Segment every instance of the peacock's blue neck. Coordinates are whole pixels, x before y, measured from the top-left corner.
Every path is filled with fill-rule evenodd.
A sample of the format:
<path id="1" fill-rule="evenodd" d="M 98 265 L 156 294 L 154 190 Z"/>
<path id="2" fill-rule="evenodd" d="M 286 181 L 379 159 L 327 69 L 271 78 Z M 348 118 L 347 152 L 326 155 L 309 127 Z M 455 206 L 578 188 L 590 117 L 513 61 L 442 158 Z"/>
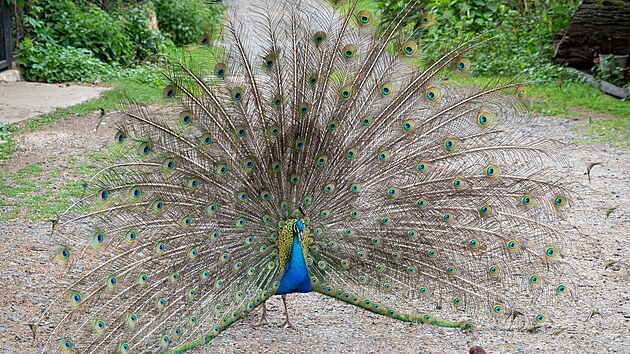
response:
<path id="1" fill-rule="evenodd" d="M 293 236 L 292 247 L 290 258 L 285 268 L 284 273 L 281 279 L 277 294 L 286 294 L 296 292 L 300 292 L 304 293 L 312 291 L 311 283 L 301 246 L 298 236 L 294 234 Z"/>

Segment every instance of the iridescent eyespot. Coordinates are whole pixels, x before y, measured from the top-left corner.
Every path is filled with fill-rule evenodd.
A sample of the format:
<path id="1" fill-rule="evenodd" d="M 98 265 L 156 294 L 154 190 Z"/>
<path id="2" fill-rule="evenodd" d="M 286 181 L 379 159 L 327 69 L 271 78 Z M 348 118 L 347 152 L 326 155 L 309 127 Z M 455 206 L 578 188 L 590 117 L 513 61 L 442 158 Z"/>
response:
<path id="1" fill-rule="evenodd" d="M 125 132 L 119 131 L 115 134 L 115 141 L 120 144 L 124 142 L 126 138 Z"/>
<path id="2" fill-rule="evenodd" d="M 560 295 L 567 295 L 568 293 L 568 288 L 566 285 L 561 283 L 562 284 L 558 284 L 556 288 L 556 292 Z"/>
<path id="3" fill-rule="evenodd" d="M 154 252 L 159 255 L 164 253 L 166 249 L 166 243 L 162 241 L 160 241 L 156 243 L 154 247 Z"/>
<path id="4" fill-rule="evenodd" d="M 350 86 L 346 85 L 346 86 L 341 87 L 339 91 L 339 95 L 342 99 L 346 100 L 350 98 L 352 95 L 353 90 L 352 89 Z"/>
<path id="5" fill-rule="evenodd" d="M 449 137 L 449 138 L 444 139 L 443 143 L 443 147 L 448 151 L 452 151 L 456 149 L 458 146 L 458 139 L 453 137 Z"/>
<path id="6" fill-rule="evenodd" d="M 292 185 L 296 185 L 299 184 L 301 180 L 301 176 L 297 174 L 293 174 L 289 177 L 289 181 Z"/>
<path id="7" fill-rule="evenodd" d="M 514 251 L 518 250 L 519 246 L 519 244 L 517 240 L 508 240 L 506 244 L 509 251 Z"/>
<path id="8" fill-rule="evenodd" d="M 520 99 L 524 99 L 526 93 L 524 85 L 519 85 L 516 89 L 515 93 L 518 98 Z"/>
<path id="9" fill-rule="evenodd" d="M 306 145 L 306 141 L 302 138 L 299 138 L 299 137 L 294 140 L 293 147 L 297 152 L 303 151 Z"/>
<path id="10" fill-rule="evenodd" d="M 65 265 L 70 257 L 71 253 L 70 249 L 67 247 L 62 247 L 58 248 L 55 254 L 57 260 L 61 265 Z"/>
<path id="11" fill-rule="evenodd" d="M 492 307 L 493 313 L 498 315 L 503 313 L 504 312 L 504 308 L 503 305 L 499 304 L 497 304 Z"/>
<path id="12" fill-rule="evenodd" d="M 459 307 L 457 306 L 461 306 L 463 302 L 461 298 L 459 297 L 454 297 L 452 301 L 454 306 Z"/>
<path id="13" fill-rule="evenodd" d="M 108 289 L 111 290 L 115 289 L 116 286 L 118 282 L 118 278 L 116 276 L 112 275 L 110 275 L 106 280 L 105 284 Z"/>
<path id="14" fill-rule="evenodd" d="M 103 202 L 108 200 L 109 194 L 107 190 L 102 190 L 97 193 L 97 195 L 98 199 Z"/>
<path id="15" fill-rule="evenodd" d="M 414 230 L 409 230 L 407 234 L 410 238 L 414 238 L 416 235 L 416 231 Z"/>
<path id="16" fill-rule="evenodd" d="M 469 71 L 471 67 L 471 61 L 465 58 L 460 58 L 460 59 L 456 61 L 456 68 L 458 72 L 467 72 Z"/>
<path id="17" fill-rule="evenodd" d="M 360 124 L 362 127 L 366 127 L 370 126 L 372 122 L 372 118 L 368 116 L 363 116 L 365 117 L 360 118 Z"/>
<path id="18" fill-rule="evenodd" d="M 189 125 L 192 121 L 192 113 L 189 111 L 184 111 L 179 114 L 180 122 L 181 124 L 185 125 Z"/>
<path id="19" fill-rule="evenodd" d="M 361 190 L 361 184 L 357 183 L 352 183 L 354 184 L 351 184 L 349 189 L 350 189 L 351 192 L 359 193 Z"/>
<path id="20" fill-rule="evenodd" d="M 276 61 L 276 57 L 275 54 L 271 53 L 270 53 L 263 58 L 264 67 L 270 69 L 274 66 Z"/>
<path id="21" fill-rule="evenodd" d="M 200 182 L 199 179 L 195 178 L 192 178 L 188 180 L 186 184 L 186 187 L 190 189 L 195 189 L 199 187 L 200 186 Z"/>
<path id="22" fill-rule="evenodd" d="M 479 248 L 480 243 L 478 239 L 473 239 L 475 238 L 468 240 L 468 244 L 469 248 L 474 250 Z"/>
<path id="23" fill-rule="evenodd" d="M 437 87 L 431 86 L 425 90 L 425 97 L 431 102 L 436 102 L 440 100 L 441 96 L 441 92 Z"/>
<path id="24" fill-rule="evenodd" d="M 434 17 L 429 13 L 424 13 L 421 18 L 421 25 L 423 28 L 427 28 L 433 25 L 434 21 Z"/>
<path id="25" fill-rule="evenodd" d="M 167 99 L 173 98 L 175 95 L 175 88 L 172 86 L 169 85 L 165 87 L 163 91 L 163 97 Z"/>
<path id="26" fill-rule="evenodd" d="M 410 133 L 414 131 L 416 127 L 416 122 L 412 119 L 405 119 L 404 121 L 403 119 L 402 126 L 403 132 L 408 133 Z"/>
<path id="27" fill-rule="evenodd" d="M 387 216 L 382 216 L 384 217 L 381 217 L 380 221 L 381 225 L 385 226 L 390 224 L 391 222 L 391 218 Z"/>
<path id="28" fill-rule="evenodd" d="M 215 171 L 217 175 L 222 176 L 226 175 L 228 171 L 227 165 L 224 163 L 217 163 L 215 166 Z"/>
<path id="29" fill-rule="evenodd" d="M 449 222 L 453 220 L 453 215 L 449 212 L 447 212 L 442 214 L 442 220 L 446 222 Z"/>
<path id="30" fill-rule="evenodd" d="M 418 44 L 412 41 L 406 41 L 408 42 L 403 43 L 401 47 L 402 52 L 404 56 L 410 57 L 414 56 L 417 53 L 418 49 Z"/>
<path id="31" fill-rule="evenodd" d="M 391 157 L 390 153 L 387 151 L 382 151 L 377 154 L 377 159 L 382 162 L 385 162 L 390 161 Z"/>
<path id="32" fill-rule="evenodd" d="M 452 184 L 455 189 L 455 190 L 459 191 L 464 189 L 466 186 L 466 182 L 463 178 L 459 177 L 458 177 L 454 179 L 453 178 Z"/>
<path id="33" fill-rule="evenodd" d="M 347 150 L 346 151 L 346 155 L 345 153 L 346 158 L 350 159 L 354 159 L 358 154 L 358 150 L 355 148 L 351 148 Z"/>
<path id="34" fill-rule="evenodd" d="M 488 266 L 488 273 L 489 275 L 494 277 L 498 276 L 498 275 L 500 268 L 498 265 L 494 264 Z"/>
<path id="35" fill-rule="evenodd" d="M 545 254 L 547 258 L 547 259 L 551 259 L 555 257 L 557 257 L 556 256 L 558 252 L 556 248 L 552 246 L 551 246 L 547 248 L 546 247 Z"/>
<path id="36" fill-rule="evenodd" d="M 231 89 L 229 92 L 231 99 L 237 102 L 241 101 L 243 97 L 243 91 L 241 88 L 238 87 Z"/>
<path id="37" fill-rule="evenodd" d="M 74 343 L 71 338 L 63 338 L 60 345 L 61 350 L 65 352 L 71 352 L 74 346 Z"/>
<path id="38" fill-rule="evenodd" d="M 321 167 L 325 166 L 326 165 L 328 161 L 328 157 L 325 155 L 321 155 L 317 157 L 316 158 L 316 164 Z"/>
<path id="39" fill-rule="evenodd" d="M 478 113 L 477 118 L 477 122 L 480 126 L 485 127 L 492 125 L 493 121 L 493 117 L 491 113 L 485 109 L 483 109 Z"/>
<path id="40" fill-rule="evenodd" d="M 447 267 L 446 271 L 448 275 L 452 275 L 456 273 L 457 269 L 456 267 L 451 265 Z"/>
<path id="41" fill-rule="evenodd" d="M 311 108 L 311 105 L 307 103 L 300 103 L 297 108 L 298 112 L 303 115 L 305 115 L 309 113 Z"/>
<path id="42" fill-rule="evenodd" d="M 341 54 L 342 52 L 344 58 L 348 59 L 352 59 L 356 54 L 357 50 L 355 46 L 350 44 L 345 46 L 344 46 L 341 51 Z"/>
<path id="43" fill-rule="evenodd" d="M 247 135 L 247 131 L 245 127 L 241 126 L 237 126 L 234 130 L 234 135 L 235 135 L 240 138 L 245 138 Z"/>
<path id="44" fill-rule="evenodd" d="M 81 294 L 79 292 L 71 291 L 69 294 L 69 300 L 71 307 L 75 308 L 79 307 L 82 302 L 83 298 Z"/>
<path id="45" fill-rule="evenodd" d="M 430 258 L 436 258 L 438 254 L 438 251 L 434 249 L 429 249 L 427 252 L 427 256 Z"/>
<path id="46" fill-rule="evenodd" d="M 567 205 L 567 199 L 565 196 L 561 195 L 558 195 L 553 198 L 553 200 L 554 206 L 559 207 L 563 207 Z"/>
<path id="47" fill-rule="evenodd" d="M 136 186 L 134 186 L 129 189 L 129 193 L 128 194 L 131 199 L 136 199 L 140 198 L 142 194 L 142 190 L 138 187 Z"/>
<path id="48" fill-rule="evenodd" d="M 485 172 L 486 176 L 491 178 L 498 177 L 500 173 L 500 169 L 497 165 L 493 164 L 491 164 L 486 167 Z"/>
<path id="49" fill-rule="evenodd" d="M 548 317 L 544 314 L 541 313 L 534 316 L 534 322 L 538 324 L 542 324 L 546 322 L 547 318 Z"/>
<path id="50" fill-rule="evenodd" d="M 326 218 L 330 216 L 330 210 L 326 209 L 325 209 L 321 211 L 320 214 L 321 217 Z"/>
<path id="51" fill-rule="evenodd" d="M 98 319 L 96 320 L 95 320 L 93 324 L 93 328 L 94 332 L 98 334 L 102 334 L 104 332 L 105 328 L 105 322 L 102 320 Z"/>
<path id="52" fill-rule="evenodd" d="M 161 166 L 162 166 L 163 171 L 168 172 L 170 172 L 174 170 L 176 166 L 176 164 L 174 160 L 170 158 L 168 158 L 163 161 Z"/>
<path id="53" fill-rule="evenodd" d="M 148 280 L 148 274 L 144 273 L 139 273 L 141 274 L 138 274 L 136 281 L 138 285 L 142 287 L 143 286 L 147 284 Z"/>
<path id="54" fill-rule="evenodd" d="M 324 185 L 323 188 L 324 193 L 329 194 L 334 192 L 335 190 L 335 185 L 332 183 L 328 183 Z"/>
<path id="55" fill-rule="evenodd" d="M 152 150 L 152 148 L 151 144 L 147 143 L 143 143 L 139 145 L 138 150 L 138 151 L 141 155 L 146 156 L 150 154 Z"/>
<path id="56" fill-rule="evenodd" d="M 323 43 L 324 43 L 327 37 L 326 33 L 322 31 L 319 31 L 314 34 L 313 39 L 316 45 L 318 46 Z"/>
<path id="57" fill-rule="evenodd" d="M 394 187 L 390 187 L 387 191 L 387 195 L 392 198 L 395 198 L 399 196 L 399 192 L 398 188 Z"/>
<path id="58" fill-rule="evenodd" d="M 373 19 L 373 16 L 371 12 L 367 10 L 360 10 L 355 16 L 359 24 L 359 25 L 364 26 L 369 25 Z"/>
<path id="59" fill-rule="evenodd" d="M 227 66 L 225 64 L 221 63 L 217 63 L 214 67 L 214 73 L 217 78 L 222 79 L 224 78 L 227 70 Z"/>
<path id="60" fill-rule="evenodd" d="M 526 194 L 521 198 L 521 202 L 523 206 L 527 207 L 531 207 L 533 206 L 535 201 L 535 197 L 534 196 L 530 194 Z"/>
<path id="61" fill-rule="evenodd" d="M 327 127 L 329 132 L 333 133 L 338 130 L 338 129 L 340 126 L 340 122 L 337 120 L 332 120 L 328 122 Z"/>
<path id="62" fill-rule="evenodd" d="M 429 171 L 430 170 L 430 166 L 428 162 L 424 161 L 420 161 L 417 166 L 418 171 L 425 173 Z"/>
<path id="63" fill-rule="evenodd" d="M 421 198 L 417 200 L 417 203 L 418 207 L 422 208 L 426 208 L 426 207 L 428 204 L 427 200 L 423 198 Z"/>
<path id="64" fill-rule="evenodd" d="M 479 208 L 479 212 L 482 217 L 487 217 L 491 215 L 493 210 L 493 207 L 489 205 L 483 205 Z"/>
<path id="65" fill-rule="evenodd" d="M 394 93 L 394 89 L 392 83 L 388 82 L 381 84 L 379 88 L 379 91 L 382 96 L 388 96 Z"/>

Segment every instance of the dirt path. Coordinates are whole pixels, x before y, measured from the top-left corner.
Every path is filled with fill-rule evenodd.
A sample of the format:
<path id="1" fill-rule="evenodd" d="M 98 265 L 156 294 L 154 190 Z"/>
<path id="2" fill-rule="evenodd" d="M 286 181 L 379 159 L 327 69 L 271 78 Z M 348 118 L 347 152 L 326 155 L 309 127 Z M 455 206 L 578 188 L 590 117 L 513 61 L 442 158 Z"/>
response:
<path id="1" fill-rule="evenodd" d="M 299 331 L 276 326 L 284 320 L 281 301 L 274 298 L 269 301 L 271 326 L 255 327 L 260 311 L 234 325 L 213 341 L 211 346 L 195 349 L 192 353 L 330 352 L 335 353 L 357 352 L 366 353 L 466 353 L 471 345 L 480 345 L 489 353 L 580 353 L 625 352 L 630 348 L 630 280 L 628 261 L 630 257 L 630 182 L 630 152 L 600 145 L 578 145 L 573 154 L 566 156 L 575 168 L 572 172 L 582 183 L 575 191 L 579 196 L 575 203 L 572 221 L 577 230 L 567 233 L 571 246 L 564 252 L 569 263 L 574 267 L 578 294 L 576 301 L 563 307 L 563 316 L 534 334 L 523 329 L 499 330 L 489 325 L 470 333 L 447 329 L 403 323 L 373 314 L 315 293 L 289 296 L 289 310 Z M 48 240 L 50 225 L 44 222 L 11 221 L 0 224 L 0 280 L 4 286 L 0 291 L 0 353 L 34 353 L 27 323 L 31 312 L 46 304 L 52 296 L 57 271 L 50 269 L 50 252 L 53 247 Z M 76 161 L 90 161 L 90 155 L 104 152 L 104 142 L 112 138 L 115 116 L 107 117 L 97 132 L 92 132 L 98 117 L 96 113 L 87 117 L 74 117 L 55 123 L 43 130 L 22 135 L 18 139 L 19 153 L 5 164 L 9 173 L 34 163 L 41 167 L 42 179 L 50 178 L 56 183 L 79 178 L 68 169 Z M 568 144 L 578 136 L 574 129 L 581 121 L 554 117 L 537 119 L 534 125 L 526 128 L 531 134 L 544 135 Z M 592 182 L 588 184 L 584 166 L 589 162 L 603 162 L 591 170 Z M 604 269 L 606 261 L 626 261 Z"/>

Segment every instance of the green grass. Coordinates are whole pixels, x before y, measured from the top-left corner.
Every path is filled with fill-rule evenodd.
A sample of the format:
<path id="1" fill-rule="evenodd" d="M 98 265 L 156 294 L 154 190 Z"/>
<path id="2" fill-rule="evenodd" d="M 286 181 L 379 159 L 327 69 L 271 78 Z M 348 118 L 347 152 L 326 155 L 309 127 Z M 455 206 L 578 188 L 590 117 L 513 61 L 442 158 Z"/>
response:
<path id="1" fill-rule="evenodd" d="M 588 137 L 576 140 L 580 143 L 605 143 L 628 149 L 630 145 L 630 102 L 611 97 L 585 83 L 573 82 L 568 82 L 560 84 L 554 83 L 534 84 L 527 86 L 526 90 L 529 101 L 529 110 L 549 116 L 589 118 L 589 122 L 577 129 Z M 467 85 L 484 86 L 492 83 L 495 79 L 474 77 L 454 77 L 453 80 Z"/>

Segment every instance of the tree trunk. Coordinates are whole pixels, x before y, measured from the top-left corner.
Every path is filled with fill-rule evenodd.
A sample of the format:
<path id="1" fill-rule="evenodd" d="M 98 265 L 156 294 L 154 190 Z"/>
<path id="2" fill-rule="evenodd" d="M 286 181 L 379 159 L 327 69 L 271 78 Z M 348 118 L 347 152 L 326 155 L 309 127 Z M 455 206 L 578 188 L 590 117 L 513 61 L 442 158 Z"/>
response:
<path id="1" fill-rule="evenodd" d="M 594 65 L 593 58 L 601 54 L 629 55 L 630 51 L 630 0 L 584 0 L 574 15 L 564 34 L 557 44 L 554 56 L 556 64 L 567 64 L 572 67 L 589 70 Z"/>

